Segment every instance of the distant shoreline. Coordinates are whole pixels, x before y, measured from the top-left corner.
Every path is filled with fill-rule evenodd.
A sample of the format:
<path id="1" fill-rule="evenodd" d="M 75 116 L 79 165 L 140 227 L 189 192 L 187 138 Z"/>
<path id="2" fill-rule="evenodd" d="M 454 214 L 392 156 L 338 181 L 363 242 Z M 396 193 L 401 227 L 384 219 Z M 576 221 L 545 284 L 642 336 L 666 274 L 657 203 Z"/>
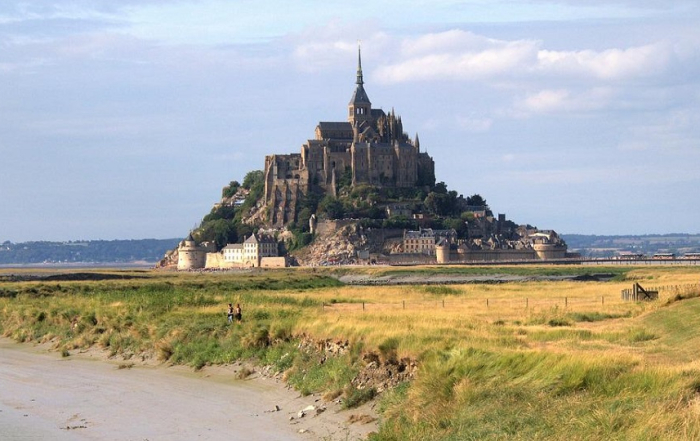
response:
<path id="1" fill-rule="evenodd" d="M 145 268 L 154 268 L 157 262 L 135 261 L 137 262 L 105 262 L 101 263 L 87 262 L 61 263 L 38 263 L 16 264 L 0 264 L 0 269 L 6 268 L 9 269 L 20 269 L 24 268 L 29 269 L 40 269 L 44 268 L 49 269 L 122 269 Z"/>

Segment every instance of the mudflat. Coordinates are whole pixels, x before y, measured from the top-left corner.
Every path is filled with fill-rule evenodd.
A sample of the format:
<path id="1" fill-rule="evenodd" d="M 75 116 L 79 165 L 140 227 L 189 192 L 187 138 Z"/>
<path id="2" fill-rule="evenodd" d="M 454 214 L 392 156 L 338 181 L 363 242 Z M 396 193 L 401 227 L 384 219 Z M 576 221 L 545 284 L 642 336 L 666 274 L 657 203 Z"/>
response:
<path id="1" fill-rule="evenodd" d="M 208 368 L 195 372 L 190 368 L 141 365 L 128 365 L 89 353 L 64 357 L 41 346 L 15 343 L 7 339 L 0 339 L 0 432 L 3 440 L 136 440 L 140 441 L 175 440 L 358 440 L 377 428 L 375 424 L 351 424 L 347 422 L 351 414 L 364 411 L 341 411 L 337 403 L 323 403 L 319 397 L 312 396 L 302 397 L 277 380 L 261 378 L 246 380 L 237 379 L 232 369 L 225 367 Z M 306 409 L 304 417 L 299 412 Z"/>

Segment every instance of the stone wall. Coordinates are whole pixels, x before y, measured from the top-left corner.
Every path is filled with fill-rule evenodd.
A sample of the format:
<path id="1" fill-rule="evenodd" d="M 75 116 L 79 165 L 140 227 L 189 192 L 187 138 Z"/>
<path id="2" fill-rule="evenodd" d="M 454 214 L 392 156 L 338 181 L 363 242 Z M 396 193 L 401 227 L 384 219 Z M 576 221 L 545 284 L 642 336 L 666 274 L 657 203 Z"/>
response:
<path id="1" fill-rule="evenodd" d="M 331 234 L 339 229 L 349 225 L 357 223 L 357 220 L 348 219 L 343 220 L 326 220 L 318 221 L 316 229 L 318 235 L 324 235 Z"/>
<path id="2" fill-rule="evenodd" d="M 261 268 L 284 268 L 288 266 L 288 262 L 286 257 L 263 257 L 261 260 Z"/>
<path id="3" fill-rule="evenodd" d="M 466 262 L 481 261 L 488 262 L 499 261 L 503 262 L 508 261 L 512 261 L 533 260 L 537 259 L 537 255 L 535 251 L 531 249 L 516 250 L 514 249 L 498 249 L 496 250 L 471 250 L 459 253 L 455 250 L 452 250 L 450 254 L 450 262 Z"/>

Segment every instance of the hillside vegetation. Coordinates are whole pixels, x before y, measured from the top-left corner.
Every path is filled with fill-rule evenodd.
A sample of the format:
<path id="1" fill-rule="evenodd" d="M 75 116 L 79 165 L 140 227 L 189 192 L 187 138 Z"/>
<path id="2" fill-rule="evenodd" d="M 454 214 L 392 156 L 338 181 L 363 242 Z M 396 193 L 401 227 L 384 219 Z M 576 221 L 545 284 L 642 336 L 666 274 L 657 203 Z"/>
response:
<path id="1" fill-rule="evenodd" d="M 383 416 L 379 431 L 371 439 L 392 440 L 539 439 L 700 439 L 700 366 L 697 361 L 700 344 L 696 331 L 700 325 L 700 267 L 595 268 L 597 272 L 615 273 L 613 281 L 548 281 L 490 284 L 386 286 L 343 286 L 331 271 L 309 270 L 203 274 L 179 274 L 145 271 L 93 273 L 93 282 L 68 274 L 48 281 L 0 277 L 0 332 L 19 341 L 50 342 L 67 356 L 76 349 L 96 346 L 133 361 L 152 358 L 163 362 L 203 366 L 250 358 L 278 373 L 304 394 L 323 391 L 327 399 L 341 396 L 348 407 L 376 397 Z M 659 302 L 635 303 L 620 301 L 620 290 L 634 283 L 662 287 Z M 368 369 L 378 366 L 396 366 L 408 379 L 396 384 L 383 377 L 368 380 Z M 244 313 L 243 324 L 227 324 L 224 312 L 228 302 L 241 302 Z M 501 274 L 538 273 L 539 267 L 500 267 Z M 341 343 L 335 352 L 321 351 L 326 340 Z M 357 271 L 377 275 L 388 268 L 371 268 Z M 424 267 L 416 274 L 430 274 L 435 269 Z M 555 267 L 562 273 L 579 269 Z"/>

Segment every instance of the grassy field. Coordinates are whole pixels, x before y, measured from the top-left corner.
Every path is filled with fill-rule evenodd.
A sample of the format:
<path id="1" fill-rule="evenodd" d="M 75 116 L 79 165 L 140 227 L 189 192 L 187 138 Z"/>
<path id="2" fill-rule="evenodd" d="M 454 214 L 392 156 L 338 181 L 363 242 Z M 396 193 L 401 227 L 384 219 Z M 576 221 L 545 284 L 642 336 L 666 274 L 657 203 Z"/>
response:
<path id="1" fill-rule="evenodd" d="M 50 342 L 66 355 L 79 348 L 96 346 L 128 358 L 152 356 L 163 362 L 201 366 L 251 358 L 280 372 L 303 393 L 324 392 L 331 396 L 343 395 L 349 406 L 374 396 L 350 383 L 365 366 L 368 352 L 386 359 L 415 359 L 419 369 L 414 379 L 379 395 L 383 418 L 376 440 L 551 439 L 700 439 L 700 309 L 700 267 L 531 267 L 367 268 L 315 270 L 296 269 L 246 273 L 169 273 L 145 271 L 101 271 L 50 280 L 19 280 L 0 274 L 0 332 L 19 341 Z M 344 286 L 332 276 L 354 271 L 377 276 L 389 274 L 472 274 L 551 275 L 613 273 L 611 282 L 573 281 L 451 285 L 371 286 Z M 619 292 L 635 283 L 660 288 L 660 300 L 647 303 L 622 302 Z M 329 358 L 299 342 L 302 336 L 307 340 L 348 340 L 351 350 Z M 226 323 L 225 309 L 228 302 L 243 304 L 244 319 L 241 325 Z"/>

